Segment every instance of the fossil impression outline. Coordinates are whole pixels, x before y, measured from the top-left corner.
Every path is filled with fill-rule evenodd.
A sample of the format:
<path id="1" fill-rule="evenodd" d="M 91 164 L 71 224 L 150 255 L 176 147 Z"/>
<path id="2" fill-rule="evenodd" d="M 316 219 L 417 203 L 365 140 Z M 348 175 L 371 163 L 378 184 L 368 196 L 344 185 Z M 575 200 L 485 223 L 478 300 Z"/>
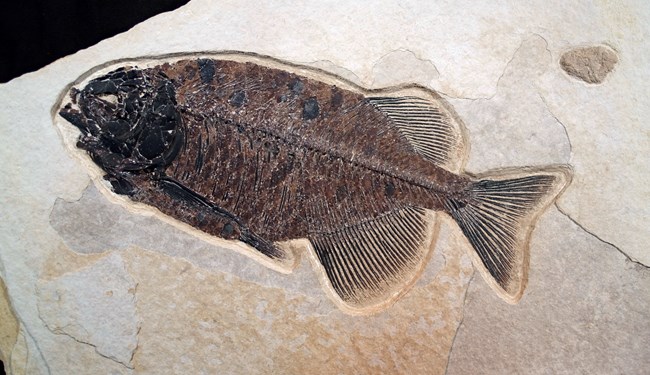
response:
<path id="1" fill-rule="evenodd" d="M 269 267 L 287 274 L 294 269 L 302 252 L 308 253 L 330 298 L 347 314 L 368 314 L 383 310 L 408 291 L 421 274 L 437 240 L 436 214 L 443 213 L 454 219 L 472 247 L 472 261 L 494 291 L 507 302 L 514 303 L 521 299 L 527 280 L 530 235 L 540 214 L 559 196 L 571 180 L 571 168 L 564 165 L 530 168 L 512 168 L 471 175 L 463 171 L 469 148 L 464 125 L 448 103 L 435 92 L 415 85 L 381 90 L 367 90 L 328 73 L 258 55 L 227 53 L 165 55 L 157 58 L 122 60 L 97 68 L 77 79 L 55 107 L 55 120 L 68 134 L 76 128 L 77 142 L 97 180 L 109 182 L 114 193 L 156 209 L 171 218 L 213 236 L 236 242 L 239 250 Z"/>

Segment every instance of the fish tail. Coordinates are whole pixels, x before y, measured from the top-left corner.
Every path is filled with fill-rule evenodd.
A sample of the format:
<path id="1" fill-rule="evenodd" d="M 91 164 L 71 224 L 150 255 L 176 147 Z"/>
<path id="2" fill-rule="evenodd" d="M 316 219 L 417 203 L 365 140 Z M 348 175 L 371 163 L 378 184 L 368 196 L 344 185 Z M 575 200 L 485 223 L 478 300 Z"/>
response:
<path id="1" fill-rule="evenodd" d="M 449 198 L 444 202 L 448 212 L 455 220 L 475 251 L 472 255 L 475 264 L 487 282 L 502 298 L 511 303 L 516 303 L 521 297 L 526 286 L 529 257 L 529 241 L 530 235 L 538 218 L 550 204 L 554 201 L 570 182 L 572 173 L 568 166 L 554 166 L 538 169 L 521 170 L 517 173 L 501 172 L 483 175 L 472 182 L 462 198 Z"/>

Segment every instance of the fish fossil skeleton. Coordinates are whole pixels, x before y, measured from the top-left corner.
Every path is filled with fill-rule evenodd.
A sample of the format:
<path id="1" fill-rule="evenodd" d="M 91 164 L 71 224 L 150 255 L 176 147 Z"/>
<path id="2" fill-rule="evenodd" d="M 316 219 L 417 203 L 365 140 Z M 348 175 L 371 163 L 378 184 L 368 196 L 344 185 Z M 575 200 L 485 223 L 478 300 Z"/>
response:
<path id="1" fill-rule="evenodd" d="M 446 101 L 433 92 L 417 88 L 372 92 L 326 74 L 261 57 L 226 54 L 200 57 L 184 56 L 149 62 L 123 63 L 106 74 L 92 76 L 71 89 L 58 114 L 81 131 L 77 144 L 101 169 L 114 192 L 153 207 L 172 218 L 211 235 L 245 244 L 254 258 L 280 271 L 291 272 L 298 260 L 298 249 L 286 245 L 289 240 L 308 239 L 307 249 L 332 300 L 346 312 L 363 314 L 381 310 L 405 293 L 421 273 L 435 242 L 433 227 L 437 211 L 453 218 L 473 248 L 474 263 L 494 290 L 509 303 L 520 300 L 527 280 L 529 236 L 539 215 L 554 201 L 572 178 L 568 166 L 511 169 L 470 176 L 462 171 L 468 147 L 462 123 Z"/>

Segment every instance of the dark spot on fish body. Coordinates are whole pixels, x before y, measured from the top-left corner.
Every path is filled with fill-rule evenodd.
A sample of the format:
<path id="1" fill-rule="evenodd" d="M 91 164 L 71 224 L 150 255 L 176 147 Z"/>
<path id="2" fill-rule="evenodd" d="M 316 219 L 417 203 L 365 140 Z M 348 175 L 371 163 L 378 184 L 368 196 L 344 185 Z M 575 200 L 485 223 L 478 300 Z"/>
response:
<path id="1" fill-rule="evenodd" d="M 199 72 L 201 80 L 204 84 L 211 83 L 215 75 L 215 65 L 213 60 L 209 59 L 199 59 L 197 61 L 199 68 Z"/>
<path id="2" fill-rule="evenodd" d="M 305 101 L 303 105 L 303 110 L 302 115 L 304 120 L 311 120 L 317 118 L 320 112 L 320 107 L 318 101 L 315 97 L 311 97 Z"/>
<path id="3" fill-rule="evenodd" d="M 394 197 L 395 193 L 395 186 L 392 181 L 388 181 L 385 185 L 385 193 L 386 197 L 390 198 Z"/>
<path id="4" fill-rule="evenodd" d="M 346 186 L 344 185 L 339 185 L 336 190 L 336 192 L 335 194 L 338 201 L 343 201 L 349 194 L 349 192 Z"/>
<path id="5" fill-rule="evenodd" d="M 223 227 L 221 233 L 222 236 L 227 239 L 227 238 L 231 238 L 233 234 L 235 229 L 232 223 L 226 223 Z"/>
<path id="6" fill-rule="evenodd" d="M 288 86 L 292 93 L 296 95 L 300 95 L 304 90 L 305 87 L 303 82 L 298 78 L 295 78 Z"/>
<path id="7" fill-rule="evenodd" d="M 230 104 L 235 107 L 240 107 L 245 103 L 246 99 L 246 94 L 243 90 L 239 90 L 237 91 L 236 91 L 230 96 L 229 101 Z"/>

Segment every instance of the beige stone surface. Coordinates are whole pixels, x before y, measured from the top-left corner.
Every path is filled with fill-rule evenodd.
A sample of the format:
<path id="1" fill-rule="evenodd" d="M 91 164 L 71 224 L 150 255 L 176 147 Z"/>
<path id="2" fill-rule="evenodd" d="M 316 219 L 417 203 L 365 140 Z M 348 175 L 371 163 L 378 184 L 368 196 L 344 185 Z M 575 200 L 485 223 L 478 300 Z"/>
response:
<path id="1" fill-rule="evenodd" d="M 197 373 L 225 373 L 252 374 L 275 373 L 297 374 L 310 373 L 336 374 L 341 373 L 444 373 L 447 357 L 460 317 L 465 287 L 472 272 L 470 259 L 456 251 L 445 253 L 445 267 L 433 279 L 422 284 L 384 313 L 369 317 L 349 316 L 338 311 L 330 301 L 290 292 L 279 287 L 264 287 L 228 273 L 206 271 L 184 260 L 170 258 L 138 249 L 128 249 L 124 255 L 135 278 L 140 280 L 138 288 L 138 311 L 142 312 L 143 323 L 139 336 L 140 343 L 134 359 L 135 369 L 144 373 L 184 373 L 190 370 Z"/>
<path id="2" fill-rule="evenodd" d="M 137 336 L 140 322 L 135 310 L 135 297 L 137 285 L 127 272 L 123 261 L 119 255 L 112 254 L 77 272 L 70 272 L 51 280 L 41 278 L 37 286 L 37 294 L 39 315 L 49 330 L 57 334 L 67 335 L 76 340 L 94 347 L 99 354 L 122 364 L 132 369 L 131 360 L 137 344 Z"/>
<path id="3" fill-rule="evenodd" d="M 482 5 L 475 2 L 382 2 L 370 7 L 364 2 L 325 1 L 302 6 L 290 1 L 269 2 L 196 0 L 174 12 L 154 17 L 129 31 L 0 86 L 0 138 L 4 143 L 0 150 L 0 273 L 18 325 L 0 323 L 0 333 L 12 332 L 13 349 L 1 349 L 11 374 L 114 374 L 182 372 L 211 373 L 325 372 L 336 373 L 574 373 L 636 373 L 648 365 L 648 270 L 650 252 L 647 247 L 650 192 L 648 161 L 648 62 L 649 8 L 643 1 L 509 2 Z M 472 173 L 507 166 L 570 163 L 575 171 L 574 182 L 555 208 L 546 213 L 533 234 L 530 287 L 518 307 L 499 301 L 478 277 L 474 277 L 464 310 L 463 302 L 472 271 L 459 230 L 445 220 L 437 249 L 423 276 L 408 294 L 385 312 L 368 318 L 343 315 L 324 295 L 307 261 L 291 275 L 282 275 L 228 249 L 198 239 L 152 216 L 134 214 L 98 192 L 83 165 L 66 149 L 52 121 L 52 107 L 70 83 L 91 68 L 117 59 L 177 52 L 226 50 L 254 52 L 331 71 L 368 88 L 417 82 L 445 95 L 467 125 L 472 147 L 468 167 Z M 591 85 L 566 75 L 560 64 L 562 53 L 591 45 L 608 45 L 620 60 L 601 84 Z M 57 300 L 57 289 L 66 300 Z"/>
<path id="4" fill-rule="evenodd" d="M 545 216 L 533 240 L 536 245 L 544 238 L 544 246 L 538 246 L 531 256 L 531 272 L 527 296 L 516 306 L 501 304 L 489 291 L 489 286 L 477 279 L 470 287 L 465 308 L 466 314 L 455 341 L 447 373 L 451 375 L 476 373 L 477 365 L 486 374 L 647 374 L 650 364 L 650 270 L 631 261 L 608 245 L 591 236 L 556 209 Z"/>
<path id="5" fill-rule="evenodd" d="M 4 282 L 0 277 L 0 356 L 0 360 L 3 363 L 9 363 L 9 359 L 11 358 L 11 353 L 18 339 L 19 328 L 19 324 L 12 307 L 5 286 Z"/>

